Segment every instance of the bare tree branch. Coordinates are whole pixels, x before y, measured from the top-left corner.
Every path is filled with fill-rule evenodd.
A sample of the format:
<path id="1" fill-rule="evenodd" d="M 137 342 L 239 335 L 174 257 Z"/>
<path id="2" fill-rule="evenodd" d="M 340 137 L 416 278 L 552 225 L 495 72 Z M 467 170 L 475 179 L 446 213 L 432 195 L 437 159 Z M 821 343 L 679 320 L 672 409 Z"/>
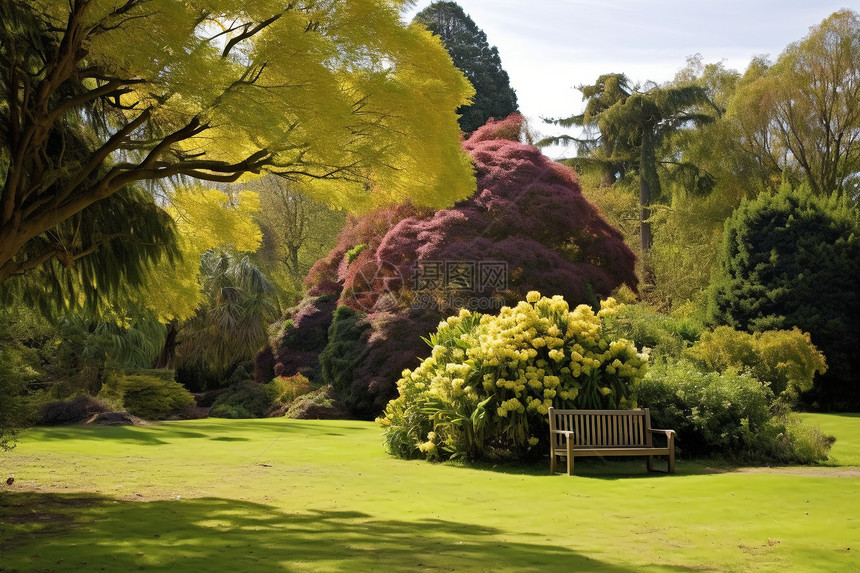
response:
<path id="1" fill-rule="evenodd" d="M 250 23 L 241 26 L 244 28 L 243 32 L 229 40 L 226 44 L 222 53 L 222 57 L 228 57 L 231 51 L 236 45 L 245 40 L 252 37 L 279 19 L 283 16 L 283 11 L 261 22 L 255 26 Z"/>

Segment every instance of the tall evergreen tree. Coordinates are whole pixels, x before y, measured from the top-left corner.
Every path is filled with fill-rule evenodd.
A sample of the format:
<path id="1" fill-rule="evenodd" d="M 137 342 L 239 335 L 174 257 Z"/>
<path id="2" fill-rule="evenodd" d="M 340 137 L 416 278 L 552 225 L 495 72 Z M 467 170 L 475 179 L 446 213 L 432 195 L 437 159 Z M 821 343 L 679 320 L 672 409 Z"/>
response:
<path id="1" fill-rule="evenodd" d="M 485 124 L 489 118 L 503 119 L 518 110 L 516 93 L 510 85 L 507 72 L 503 69 L 497 48 L 489 45 L 486 35 L 455 1 L 436 1 L 415 16 L 414 21 L 421 24 L 440 37 L 455 66 L 461 70 L 474 87 L 476 92 L 471 104 L 461 106 L 457 111 L 460 115 L 459 123 L 463 132 L 470 133 Z"/>
<path id="2" fill-rule="evenodd" d="M 591 168 L 600 171 L 600 187 L 612 185 L 628 171 L 635 169 L 634 160 L 637 154 L 630 147 L 636 145 L 636 138 L 618 137 L 614 133 L 600 128 L 599 121 L 601 115 L 616 104 L 623 104 L 634 90 L 625 74 L 611 73 L 601 75 L 593 85 L 582 85 L 577 88 L 583 95 L 586 106 L 583 112 L 566 118 L 550 119 L 545 121 L 566 128 L 581 128 L 583 132 L 580 137 L 567 134 L 546 137 L 536 144 L 540 147 L 561 144 L 573 144 L 578 152 L 575 162 L 569 161 L 579 172 L 584 168 Z"/>
<path id="3" fill-rule="evenodd" d="M 644 92 L 629 86 L 627 78 L 622 74 L 608 74 L 600 77 L 595 85 L 580 87 L 587 102 L 585 113 L 560 120 L 547 120 L 565 126 L 581 126 L 587 128 L 591 138 L 580 140 L 580 150 L 585 152 L 585 159 L 601 169 L 604 181 L 611 183 L 616 174 L 622 174 L 629 169 L 637 169 L 639 176 L 640 202 L 640 232 L 642 253 L 648 253 L 653 245 L 650 218 L 652 201 L 661 199 L 662 189 L 658 169 L 661 159 L 660 151 L 664 140 L 674 132 L 691 124 L 699 125 L 713 121 L 715 110 L 708 100 L 707 92 L 703 87 L 695 85 L 662 87 L 654 85 Z M 537 145 L 549 145 L 558 142 L 558 138 L 547 138 Z"/>

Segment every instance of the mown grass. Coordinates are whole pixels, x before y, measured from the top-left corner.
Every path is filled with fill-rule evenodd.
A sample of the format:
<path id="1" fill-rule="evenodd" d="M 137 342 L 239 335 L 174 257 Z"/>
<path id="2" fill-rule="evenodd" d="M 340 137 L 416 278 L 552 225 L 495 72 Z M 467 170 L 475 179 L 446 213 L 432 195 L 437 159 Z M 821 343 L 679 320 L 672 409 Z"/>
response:
<path id="1" fill-rule="evenodd" d="M 819 414 L 815 413 L 801 414 L 804 424 L 819 427 L 824 434 L 838 437 L 829 453 L 827 463 L 839 466 L 847 466 L 860 467 L 860 413 Z"/>
<path id="2" fill-rule="evenodd" d="M 701 462 L 679 461 L 677 475 L 646 474 L 643 460 L 577 462 L 577 477 L 549 476 L 547 467 L 470 467 L 393 459 L 382 452 L 380 430 L 372 423 L 344 421 L 253 420 L 200 420 L 139 427 L 69 427 L 34 429 L 24 433 L 16 450 L 0 455 L 0 477 L 15 475 L 13 486 L 0 485 L 0 571 L 316 571 L 756 571 L 860 571 L 860 467 L 860 433 L 860 416 L 813 416 L 809 418 L 839 438 L 834 449 L 835 465 L 819 467 L 718 471 Z"/>

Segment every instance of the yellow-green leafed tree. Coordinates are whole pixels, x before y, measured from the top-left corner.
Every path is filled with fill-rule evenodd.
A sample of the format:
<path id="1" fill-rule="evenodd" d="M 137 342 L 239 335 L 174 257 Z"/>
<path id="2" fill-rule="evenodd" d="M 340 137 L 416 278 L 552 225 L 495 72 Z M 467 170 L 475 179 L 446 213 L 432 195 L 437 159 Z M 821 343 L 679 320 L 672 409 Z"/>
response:
<path id="1" fill-rule="evenodd" d="M 123 0 L 0 0 L 0 283 L 48 264 L 67 272 L 83 258 L 112 247 L 108 236 L 84 242 L 73 232 L 55 234 L 51 231 L 120 192 L 148 181 L 180 177 L 226 182 L 267 171 L 306 184 L 306 191 L 332 205 L 353 210 L 404 199 L 435 206 L 448 205 L 474 191 L 472 166 L 460 148 L 456 111 L 474 92 L 437 40 L 427 32 L 401 21 L 405 0 Z"/>
<path id="2" fill-rule="evenodd" d="M 260 245 L 262 233 L 253 218 L 259 208 L 259 200 L 256 193 L 248 191 L 242 192 L 231 198 L 221 190 L 201 188 L 177 188 L 170 196 L 170 201 L 166 209 L 176 223 L 180 257 L 172 263 L 163 258 L 146 277 L 145 287 L 141 292 L 140 306 L 150 308 L 158 317 L 160 321 L 185 320 L 193 316 L 203 299 L 202 286 L 200 279 L 201 256 L 211 249 L 226 248 L 240 252 L 255 252 Z"/>
<path id="3" fill-rule="evenodd" d="M 855 11 L 844 9 L 836 12 L 811 29 L 805 38 L 788 46 L 773 65 L 759 58 L 749 66 L 729 107 L 729 115 L 740 132 L 741 147 L 771 175 L 771 187 L 776 191 L 783 179 L 796 185 L 806 182 L 813 193 L 820 195 L 835 193 L 855 198 L 859 187 L 857 174 L 860 169 L 860 15 Z"/>

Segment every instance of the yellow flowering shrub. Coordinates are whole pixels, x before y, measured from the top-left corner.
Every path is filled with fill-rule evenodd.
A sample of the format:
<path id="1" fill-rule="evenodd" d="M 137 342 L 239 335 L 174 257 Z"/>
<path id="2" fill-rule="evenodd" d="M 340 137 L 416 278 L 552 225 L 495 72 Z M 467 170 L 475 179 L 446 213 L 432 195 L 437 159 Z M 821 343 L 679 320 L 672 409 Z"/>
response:
<path id="1" fill-rule="evenodd" d="M 534 290 L 514 307 L 503 307 L 497 315 L 484 315 L 464 310 L 440 323 L 436 331 L 426 340 L 434 350 L 415 370 L 404 370 L 398 383 L 399 397 L 389 403 L 379 422 L 383 427 L 389 452 L 401 457 L 522 459 L 542 453 L 547 439 L 547 412 L 549 407 L 603 409 L 634 407 L 633 391 L 646 372 L 648 356 L 627 339 L 611 340 L 604 323 L 621 307 L 612 297 L 602 302 L 599 312 L 584 304 L 572 310 L 561 296 L 544 297 Z"/>

